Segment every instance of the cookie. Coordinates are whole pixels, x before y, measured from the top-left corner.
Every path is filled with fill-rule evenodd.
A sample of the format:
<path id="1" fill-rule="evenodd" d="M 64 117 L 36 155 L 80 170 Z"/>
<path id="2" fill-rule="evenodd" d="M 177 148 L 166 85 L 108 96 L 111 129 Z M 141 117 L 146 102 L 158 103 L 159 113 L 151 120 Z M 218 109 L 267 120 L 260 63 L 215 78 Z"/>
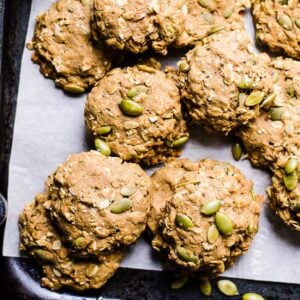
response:
<path id="1" fill-rule="evenodd" d="M 208 130 L 227 134 L 239 125 L 245 124 L 259 115 L 259 104 L 272 93 L 272 89 L 271 70 L 268 65 L 269 59 L 267 55 L 257 55 L 252 52 L 252 46 L 246 32 L 238 30 L 230 32 L 227 32 L 213 36 L 207 39 L 205 43 L 198 45 L 187 53 L 186 57 L 179 62 L 179 69 L 183 83 L 182 96 L 187 108 L 188 112 L 194 121 L 198 122 Z"/>
<path id="2" fill-rule="evenodd" d="M 90 20 L 92 8 L 92 1 L 68 0 L 59 0 L 53 4 L 47 12 L 41 14 L 37 17 L 33 41 L 29 44 L 29 48 L 34 50 L 32 57 L 33 61 L 40 65 L 40 70 L 43 75 L 54 80 L 57 86 L 68 92 L 75 93 L 81 93 L 90 87 L 94 86 L 97 81 L 102 78 L 111 67 L 111 56 L 101 45 L 95 46 L 92 39 L 90 24 Z"/>
<path id="3" fill-rule="evenodd" d="M 43 270 L 44 276 L 42 279 L 42 285 L 52 290 L 57 290 L 65 287 L 79 291 L 100 288 L 112 276 L 118 268 L 120 262 L 125 254 L 121 251 L 102 256 L 100 260 L 96 258 L 87 260 L 77 259 L 72 256 L 70 251 L 64 243 L 56 229 L 51 222 L 46 208 L 49 204 L 49 199 L 47 194 L 38 194 L 35 199 L 35 202 L 28 204 L 19 217 L 21 245 L 20 243 L 20 250 L 27 252 L 43 265 Z"/>
<path id="4" fill-rule="evenodd" d="M 273 80 L 275 87 L 275 91 L 273 96 L 269 98 L 272 101 L 266 102 L 261 112 L 260 116 L 246 126 L 239 129 L 236 134 L 241 140 L 249 158 L 254 166 L 275 169 L 278 157 L 283 156 L 290 156 L 295 155 L 300 147 L 300 62 L 290 59 L 278 58 L 272 61 L 273 73 Z"/>
<path id="5" fill-rule="evenodd" d="M 256 29 L 256 35 L 258 40 L 262 43 L 268 46 L 270 50 L 275 52 L 284 51 L 289 56 L 300 60 L 300 4 L 298 0 L 251 0 L 252 4 L 252 12 Z"/>
<path id="6" fill-rule="evenodd" d="M 162 170 L 152 177 L 157 188 L 152 190 L 152 199 L 154 199 L 151 210 L 154 215 L 158 210 L 158 225 L 156 231 L 159 235 L 154 238 L 155 248 L 167 253 L 169 259 L 184 270 L 191 271 L 198 275 L 213 277 L 221 273 L 249 248 L 254 236 L 257 231 L 261 204 L 264 197 L 254 194 L 252 181 L 246 179 L 238 169 L 227 163 L 206 159 L 197 162 L 181 161 L 176 165 L 166 166 L 166 168 L 178 168 L 175 178 L 170 180 L 170 175 Z M 166 199 L 165 207 L 155 208 L 158 197 Z M 162 189 L 158 188 L 162 182 Z"/>
<path id="7" fill-rule="evenodd" d="M 120 50 L 126 50 L 136 54 L 144 52 L 149 49 L 153 49 L 154 51 L 164 55 L 167 55 L 167 48 L 176 38 L 183 29 L 183 20 L 182 7 L 183 1 L 171 0 L 94 0 L 93 30 L 95 39 L 104 41 L 107 46 Z"/>
<path id="8" fill-rule="evenodd" d="M 85 120 L 86 126 L 91 133 L 98 138 L 95 142 L 100 151 L 109 149 L 111 150 L 103 152 L 106 154 L 114 153 L 126 161 L 131 161 L 148 165 L 153 165 L 164 161 L 169 158 L 181 155 L 181 147 L 188 139 L 188 134 L 185 122 L 182 117 L 181 111 L 180 94 L 172 74 L 160 71 L 146 65 L 138 65 L 133 67 L 129 67 L 122 69 L 114 69 L 107 74 L 92 91 L 88 97 L 85 108 Z"/>
<path id="9" fill-rule="evenodd" d="M 270 206 L 281 219 L 286 224 L 300 233 L 300 149 L 299 147 L 297 155 L 280 157 L 277 162 L 277 168 L 274 172 L 272 179 L 272 184 L 267 190 L 268 195 L 270 199 Z"/>
<path id="10" fill-rule="evenodd" d="M 216 33 L 238 29 L 244 29 L 244 8 L 243 1 L 229 0 L 186 0 L 182 10 L 184 17 L 184 30 L 176 39 L 173 46 L 177 47 L 194 46 L 204 38 Z"/>
<path id="11" fill-rule="evenodd" d="M 150 179 L 138 164 L 126 163 L 119 158 L 105 156 L 95 151 L 71 155 L 49 178 L 46 187 L 51 199 L 49 210 L 54 222 L 64 235 L 64 237 L 72 247 L 83 256 L 94 255 L 100 255 L 111 252 L 120 247 L 134 243 L 145 229 L 146 222 L 150 207 L 149 195 Z"/>

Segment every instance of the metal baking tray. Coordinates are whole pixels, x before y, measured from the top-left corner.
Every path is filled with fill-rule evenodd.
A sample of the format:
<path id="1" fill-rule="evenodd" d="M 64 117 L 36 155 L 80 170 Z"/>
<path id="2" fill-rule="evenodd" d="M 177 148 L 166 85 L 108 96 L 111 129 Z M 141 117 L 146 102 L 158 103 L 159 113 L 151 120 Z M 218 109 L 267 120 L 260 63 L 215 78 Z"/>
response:
<path id="1" fill-rule="evenodd" d="M 58 293 L 50 291 L 41 287 L 39 282 L 41 275 L 40 270 L 33 260 L 24 258 L 5 258 L 0 255 L 0 299 L 44 299 L 102 299 L 106 298 L 117 299 L 188 299 L 192 300 L 202 298 L 196 282 L 191 281 L 182 289 L 178 291 L 171 291 L 170 286 L 171 275 L 166 272 L 159 272 L 127 269 L 121 268 L 111 280 L 101 289 L 82 294 L 71 292 L 67 290 Z M 0 103 L 0 193 L 6 197 L 7 191 L 8 165 L 11 148 L 14 119 L 17 99 L 20 67 L 31 4 L 31 0 L 0 0 L 0 38 L 1 46 L 0 50 L 1 64 L 0 90 L 1 94 Z M 292 300 L 300 299 L 300 285 L 285 284 L 234 279 L 239 288 L 241 294 L 250 291 L 259 293 L 267 299 L 287 299 Z M 212 299 L 227 299 L 214 289 Z M 0 229 L 0 245 L 2 247 L 4 225 Z M 239 295 L 231 299 L 240 299 Z M 217 285 L 213 281 L 214 288 Z"/>

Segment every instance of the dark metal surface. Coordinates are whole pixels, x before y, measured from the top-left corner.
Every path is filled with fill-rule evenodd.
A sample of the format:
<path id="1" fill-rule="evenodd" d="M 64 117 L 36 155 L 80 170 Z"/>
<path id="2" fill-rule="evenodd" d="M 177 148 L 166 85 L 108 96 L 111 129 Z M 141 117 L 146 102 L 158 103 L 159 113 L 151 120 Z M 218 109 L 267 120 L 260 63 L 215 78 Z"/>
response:
<path id="1" fill-rule="evenodd" d="M 171 275 L 164 272 L 154 272 L 125 269 L 120 269 L 112 279 L 101 289 L 93 292 L 82 294 L 77 294 L 67 291 L 59 293 L 54 293 L 40 287 L 39 280 L 41 275 L 38 268 L 32 260 L 0 257 L 0 299 L 35 299 L 39 300 L 56 299 L 97 299 L 103 297 L 125 299 L 190 299 L 202 299 L 196 282 L 189 282 L 185 288 L 179 291 L 173 291 L 169 289 Z M 0 54 L 2 60 L 0 94 L 1 92 L 0 111 L 0 192 L 6 196 L 7 188 L 8 163 L 10 154 L 19 78 L 20 66 L 30 8 L 31 0 L 0 0 L 0 39 L 1 43 Z M 295 285 L 239 280 L 234 279 L 240 290 L 241 294 L 250 291 L 257 292 L 263 295 L 267 299 L 277 299 L 296 300 L 300 299 L 300 285 Z M 226 299 L 215 288 L 213 299 Z M 0 230 L 0 245 L 2 249 L 3 225 Z M 234 297 L 230 299 L 239 299 L 242 297 Z M 3 29 L 3 19 L 5 24 Z"/>

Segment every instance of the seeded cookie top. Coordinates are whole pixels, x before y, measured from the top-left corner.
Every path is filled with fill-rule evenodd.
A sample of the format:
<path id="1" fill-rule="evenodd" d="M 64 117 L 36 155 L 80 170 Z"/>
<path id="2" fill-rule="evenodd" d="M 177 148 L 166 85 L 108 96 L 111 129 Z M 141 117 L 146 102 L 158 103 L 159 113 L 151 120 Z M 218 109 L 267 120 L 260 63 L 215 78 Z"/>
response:
<path id="1" fill-rule="evenodd" d="M 247 180 L 239 170 L 227 163 L 207 159 L 196 162 L 189 162 L 184 160 L 177 167 L 175 174 L 175 180 L 169 180 L 170 176 L 163 169 L 157 172 L 153 177 L 154 182 L 151 194 L 152 204 L 152 215 L 148 223 L 149 228 L 156 233 L 153 243 L 154 248 L 166 251 L 170 260 L 183 267 L 210 276 L 214 276 L 224 271 L 227 266 L 231 265 L 234 260 L 249 248 L 254 235 L 258 228 L 258 222 L 262 197 L 253 193 L 251 181 Z M 156 199 L 166 197 L 165 205 L 158 208 Z M 177 166 L 167 165 L 166 170 Z M 160 184 L 162 188 L 153 189 Z M 151 219 L 157 222 L 152 222 Z"/>
<path id="2" fill-rule="evenodd" d="M 193 50 L 189 51 L 185 58 L 179 63 L 179 69 L 185 80 L 183 91 L 183 97 L 187 107 L 188 112 L 195 121 L 201 123 L 206 129 L 220 132 L 226 134 L 239 125 L 245 124 L 256 117 L 259 112 L 259 104 L 265 100 L 272 92 L 271 70 L 268 65 L 268 57 L 263 55 L 257 55 L 252 52 L 252 46 L 246 33 L 242 31 L 236 30 L 237 31 L 223 33 L 207 39 L 206 43 L 196 46 Z"/>
<path id="3" fill-rule="evenodd" d="M 93 288 L 100 288 L 112 276 L 119 266 L 120 262 L 125 254 L 119 251 L 108 255 L 100 259 L 96 258 L 87 260 L 76 259 L 61 239 L 61 237 L 51 222 L 46 208 L 49 206 L 49 199 L 47 194 L 38 194 L 35 199 L 35 202 L 28 204 L 21 214 L 19 219 L 21 240 L 20 249 L 28 252 L 43 264 L 44 277 L 42 279 L 42 285 L 53 290 L 61 289 L 64 286 L 76 290 L 83 290 Z"/>
<path id="4" fill-rule="evenodd" d="M 146 65 L 138 65 L 133 67 L 128 67 L 124 69 L 115 69 L 108 73 L 106 77 L 94 88 L 88 97 L 85 109 L 85 117 L 86 125 L 91 133 L 106 142 L 112 152 L 119 156 L 124 160 L 130 160 L 136 162 L 142 162 L 148 164 L 154 164 L 165 161 L 169 157 L 180 155 L 180 147 L 188 140 L 188 135 L 185 123 L 182 117 L 179 91 L 173 79 L 167 74 Z"/>
<path id="5" fill-rule="evenodd" d="M 187 0 L 182 8 L 182 12 L 184 16 L 184 31 L 179 35 L 174 43 L 175 47 L 181 47 L 194 45 L 204 38 L 216 33 L 233 30 L 238 28 L 243 29 L 244 27 L 244 8 L 243 1 L 229 0 Z"/>
<path id="6" fill-rule="evenodd" d="M 34 62 L 39 63 L 41 72 L 47 77 L 53 78 L 58 86 L 69 92 L 76 93 L 84 92 L 87 88 L 92 86 L 101 78 L 105 75 L 111 65 L 110 57 L 107 52 L 98 46 L 93 45 L 91 33 L 90 21 L 92 6 L 92 1 L 68 0 L 60 0 L 53 4 L 47 12 L 40 14 L 37 18 L 34 36 L 30 46 L 34 51 L 32 58 Z"/>
<path id="7" fill-rule="evenodd" d="M 95 0 L 94 3 L 95 6 L 94 11 L 93 26 L 95 37 L 105 41 L 105 44 L 116 49 L 129 51 L 136 54 L 144 52 L 150 48 L 162 54 L 167 54 L 167 46 L 174 41 L 177 36 L 183 29 L 183 22 L 182 7 L 183 1 L 173 0 Z"/>
<path id="8" fill-rule="evenodd" d="M 269 47 L 271 51 L 277 52 L 283 50 L 288 55 L 297 59 L 300 59 L 300 5 L 299 0 L 251 0 L 252 4 L 252 11 L 254 18 L 258 39 Z"/>
<path id="9" fill-rule="evenodd" d="M 82 256 L 93 254 L 97 255 L 111 251 L 123 245 L 133 244 L 143 231 L 150 206 L 148 191 L 150 184 L 150 179 L 138 164 L 124 163 L 120 158 L 107 157 L 96 152 L 95 151 L 71 155 L 67 161 L 57 168 L 53 175 L 48 178 L 47 189 L 52 200 L 49 209 L 54 222 L 60 229 L 70 244 L 75 250 L 80 251 Z"/>

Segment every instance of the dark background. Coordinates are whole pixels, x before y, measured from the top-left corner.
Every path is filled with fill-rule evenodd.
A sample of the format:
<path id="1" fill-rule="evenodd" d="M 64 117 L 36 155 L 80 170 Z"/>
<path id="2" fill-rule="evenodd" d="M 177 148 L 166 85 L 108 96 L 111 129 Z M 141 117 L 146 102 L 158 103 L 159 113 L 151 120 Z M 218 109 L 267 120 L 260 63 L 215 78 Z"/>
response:
<path id="1" fill-rule="evenodd" d="M 0 300 L 27 299 L 62 299 L 66 300 L 73 299 L 100 299 L 101 297 L 125 299 L 190 299 L 207 299 L 200 292 L 196 281 L 190 281 L 183 289 L 176 291 L 170 290 L 171 275 L 166 272 L 152 272 L 139 270 L 121 269 L 115 275 L 104 287 L 99 290 L 81 295 L 66 291 L 59 293 L 51 292 L 39 286 L 40 274 L 39 270 L 31 259 L 5 258 L 0 256 Z M 11 148 L 12 136 L 18 88 L 20 67 L 31 3 L 31 0 L 0 0 L 0 55 L 1 59 L 0 104 L 0 191 L 6 198 L 7 188 L 8 162 Z M 251 291 L 259 293 L 267 299 L 277 299 L 300 300 L 300 285 L 296 285 L 240 280 L 232 279 L 238 286 L 241 294 Z M 216 290 L 216 282 L 213 282 L 214 290 L 212 299 L 227 299 Z M 2 247 L 4 225 L 0 229 L 0 247 Z M 242 299 L 238 295 L 230 299 Z"/>

